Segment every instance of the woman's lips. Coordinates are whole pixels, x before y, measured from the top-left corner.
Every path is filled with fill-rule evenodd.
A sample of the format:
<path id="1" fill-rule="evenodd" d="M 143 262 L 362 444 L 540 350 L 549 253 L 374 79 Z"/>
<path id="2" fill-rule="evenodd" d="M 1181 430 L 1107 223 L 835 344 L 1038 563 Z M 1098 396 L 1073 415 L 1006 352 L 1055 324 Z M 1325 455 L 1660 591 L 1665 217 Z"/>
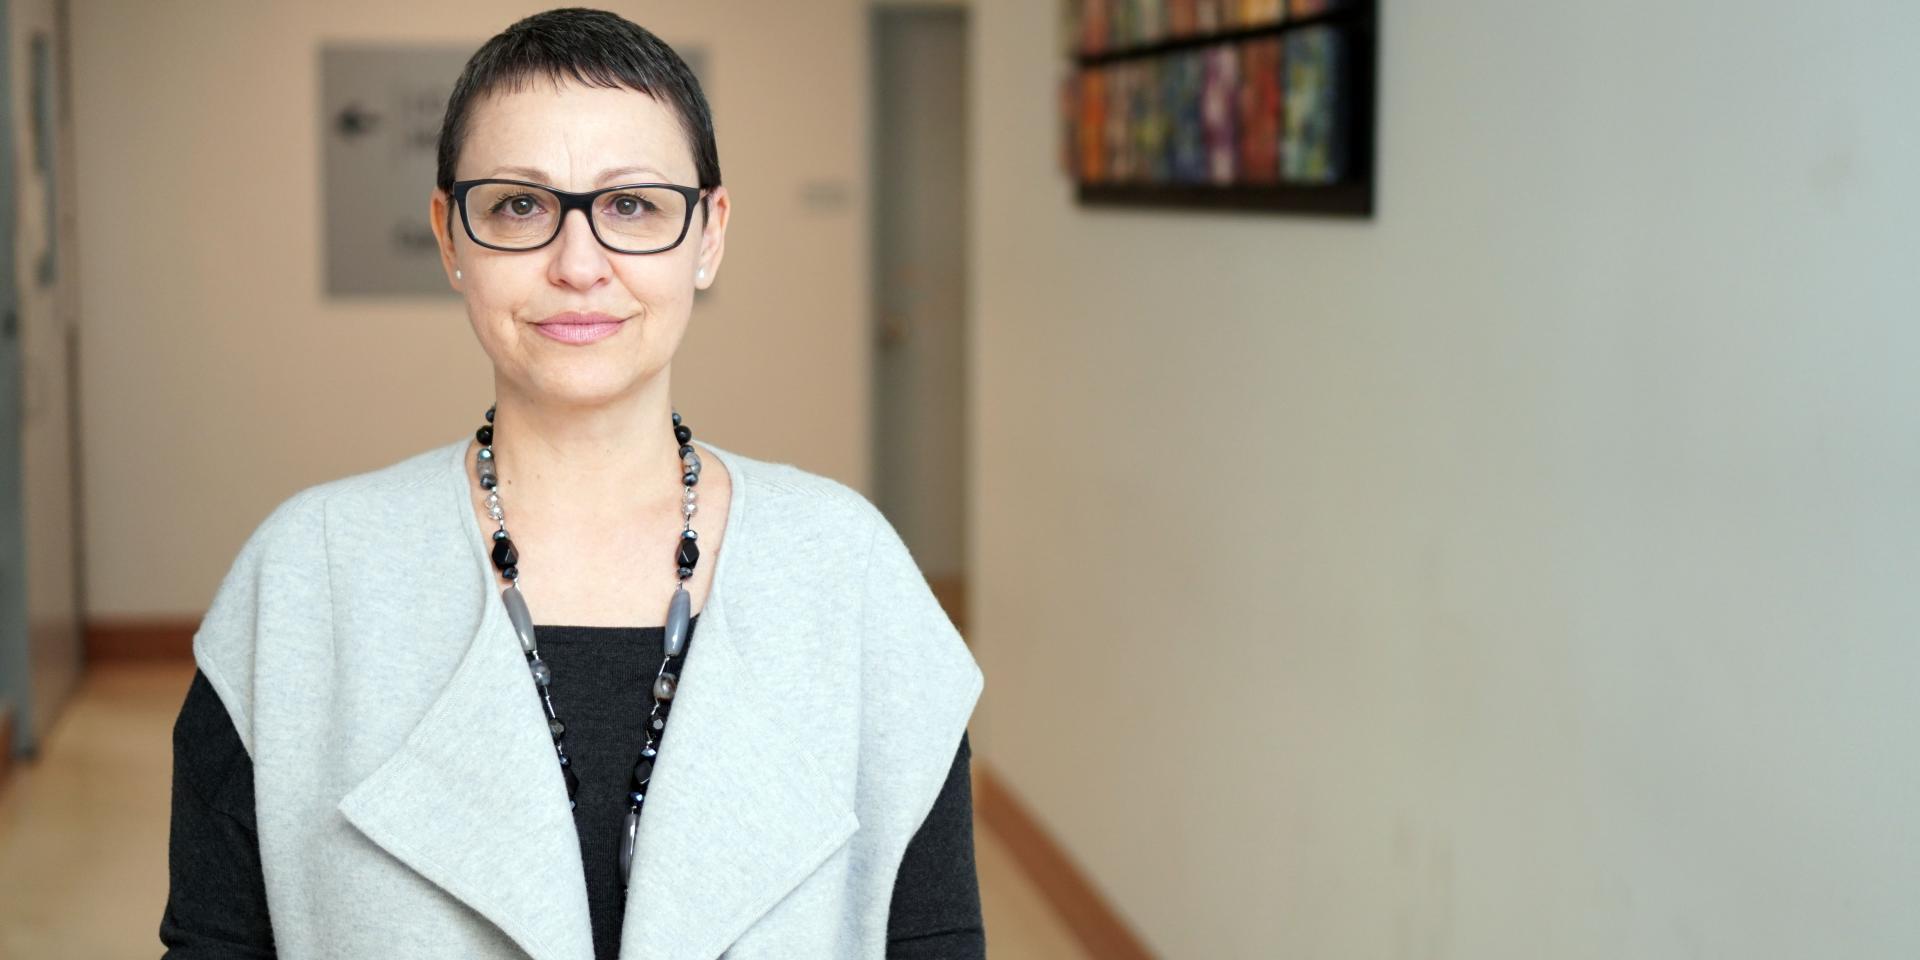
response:
<path id="1" fill-rule="evenodd" d="M 595 342 L 609 337 L 620 329 L 625 321 L 602 319 L 587 321 L 550 321 L 536 324 L 536 329 L 549 338 L 568 344 L 583 344 Z"/>

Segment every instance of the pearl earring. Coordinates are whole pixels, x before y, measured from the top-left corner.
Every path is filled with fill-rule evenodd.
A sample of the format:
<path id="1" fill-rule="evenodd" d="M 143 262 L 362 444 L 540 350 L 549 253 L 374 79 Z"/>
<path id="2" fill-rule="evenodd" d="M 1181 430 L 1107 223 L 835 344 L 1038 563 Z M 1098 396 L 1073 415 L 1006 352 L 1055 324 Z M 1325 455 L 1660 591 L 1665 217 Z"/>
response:
<path id="1" fill-rule="evenodd" d="M 697 280 L 704 280 L 706 276 L 706 272 L 705 268 L 700 268 L 697 273 Z"/>
<path id="2" fill-rule="evenodd" d="M 456 268 L 455 275 L 456 279 L 461 279 L 463 276 L 462 271 Z"/>

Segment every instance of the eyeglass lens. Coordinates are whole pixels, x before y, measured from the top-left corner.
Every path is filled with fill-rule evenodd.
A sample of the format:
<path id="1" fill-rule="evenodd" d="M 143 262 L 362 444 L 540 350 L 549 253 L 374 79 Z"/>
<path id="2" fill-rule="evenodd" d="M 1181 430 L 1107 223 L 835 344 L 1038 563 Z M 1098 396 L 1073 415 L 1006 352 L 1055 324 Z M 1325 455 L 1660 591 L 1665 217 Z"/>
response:
<path id="1" fill-rule="evenodd" d="M 621 189 L 595 197 L 592 206 L 593 226 L 604 244 L 630 253 L 655 251 L 675 243 L 688 221 L 685 195 L 668 188 L 640 186 Z M 557 197 L 548 191 L 522 184 L 484 183 L 472 186 L 466 196 L 467 219 L 477 238 L 484 243 L 503 248 L 531 248 L 545 243 L 559 231 L 561 206 Z"/>

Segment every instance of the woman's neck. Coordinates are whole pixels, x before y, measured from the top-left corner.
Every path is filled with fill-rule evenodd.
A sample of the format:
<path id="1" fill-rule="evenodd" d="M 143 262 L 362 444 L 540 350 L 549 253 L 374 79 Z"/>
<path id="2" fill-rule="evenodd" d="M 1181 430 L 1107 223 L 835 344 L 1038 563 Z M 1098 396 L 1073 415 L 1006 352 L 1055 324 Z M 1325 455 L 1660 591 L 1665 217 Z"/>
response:
<path id="1" fill-rule="evenodd" d="M 644 388 L 615 402 L 597 406 L 565 406 L 536 402 L 507 390 L 498 394 L 493 440 L 501 499 L 511 514 L 560 527 L 603 524 L 613 517 L 654 514 L 659 509 L 678 509 L 682 492 L 679 444 L 673 433 L 671 405 L 662 375 L 656 388 Z"/>

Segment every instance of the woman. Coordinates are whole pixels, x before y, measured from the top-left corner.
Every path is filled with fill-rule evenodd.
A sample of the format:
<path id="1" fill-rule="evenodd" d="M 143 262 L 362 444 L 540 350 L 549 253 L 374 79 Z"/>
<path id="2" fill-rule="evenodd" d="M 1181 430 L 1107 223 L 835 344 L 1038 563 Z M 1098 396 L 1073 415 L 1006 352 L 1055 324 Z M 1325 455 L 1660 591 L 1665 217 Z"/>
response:
<path id="1" fill-rule="evenodd" d="M 473 434 L 383 468 L 306 488 L 280 504 L 244 544 L 193 641 L 198 670 L 177 723 L 170 899 L 160 932 L 170 957 L 751 958 L 984 957 L 972 844 L 966 726 L 984 678 L 894 529 L 862 495 L 831 479 L 698 442 L 670 401 L 671 360 L 689 322 L 695 290 L 714 282 L 730 214 L 705 97 L 682 59 L 649 32 L 607 12 L 562 8 L 521 20 L 471 58 L 448 103 L 430 212 L 446 271 L 495 370 L 495 402 Z"/>

